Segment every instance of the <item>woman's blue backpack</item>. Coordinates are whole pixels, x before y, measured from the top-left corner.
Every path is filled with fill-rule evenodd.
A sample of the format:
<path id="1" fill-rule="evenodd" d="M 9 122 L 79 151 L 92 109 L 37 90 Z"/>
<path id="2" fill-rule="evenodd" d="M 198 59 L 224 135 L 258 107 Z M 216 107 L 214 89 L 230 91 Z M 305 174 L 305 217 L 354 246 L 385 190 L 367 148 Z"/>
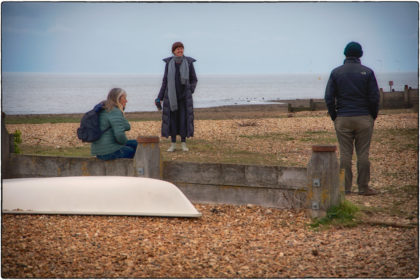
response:
<path id="1" fill-rule="evenodd" d="M 100 139 L 103 133 L 107 131 L 110 127 L 103 131 L 100 129 L 99 120 L 99 113 L 103 110 L 104 104 L 102 101 L 101 103 L 97 104 L 93 109 L 85 113 L 81 119 L 80 126 L 77 130 L 77 134 L 78 138 L 84 142 L 94 142 Z"/>

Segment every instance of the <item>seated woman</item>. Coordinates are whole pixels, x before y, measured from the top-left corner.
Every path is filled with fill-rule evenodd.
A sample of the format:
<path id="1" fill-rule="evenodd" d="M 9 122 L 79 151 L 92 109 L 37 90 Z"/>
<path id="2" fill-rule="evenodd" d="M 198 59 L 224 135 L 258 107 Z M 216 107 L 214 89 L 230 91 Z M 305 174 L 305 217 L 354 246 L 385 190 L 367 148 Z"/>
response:
<path id="1" fill-rule="evenodd" d="M 91 154 L 102 160 L 110 160 L 120 158 L 133 158 L 137 148 L 137 140 L 128 140 L 124 132 L 130 130 L 130 125 L 123 113 L 127 102 L 127 94 L 123 89 L 117 88 L 113 88 L 109 93 L 106 101 L 104 101 L 104 110 L 101 111 L 99 117 L 100 129 L 104 132 L 99 140 L 96 141 L 91 144 Z"/>

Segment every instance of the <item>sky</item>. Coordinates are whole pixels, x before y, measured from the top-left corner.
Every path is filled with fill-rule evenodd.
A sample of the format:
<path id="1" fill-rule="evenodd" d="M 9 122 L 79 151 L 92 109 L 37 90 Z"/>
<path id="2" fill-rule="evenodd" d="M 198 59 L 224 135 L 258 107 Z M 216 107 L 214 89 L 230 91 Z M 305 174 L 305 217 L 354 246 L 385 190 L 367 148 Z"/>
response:
<path id="1" fill-rule="evenodd" d="M 348 42 L 355 41 L 361 43 L 364 53 L 362 63 L 377 72 L 418 72 L 419 2 L 259 2 L 253 3 L 191 2 L 187 3 L 157 2 L 2 2 L 1 9 L 2 33 L 2 72 L 94 73 L 149 74 L 161 74 L 164 69 L 163 58 L 171 56 L 172 42 L 183 41 L 185 48 L 184 54 L 196 59 L 195 67 L 198 74 L 271 74 L 294 73 L 327 73 L 344 62 L 343 50 Z"/>

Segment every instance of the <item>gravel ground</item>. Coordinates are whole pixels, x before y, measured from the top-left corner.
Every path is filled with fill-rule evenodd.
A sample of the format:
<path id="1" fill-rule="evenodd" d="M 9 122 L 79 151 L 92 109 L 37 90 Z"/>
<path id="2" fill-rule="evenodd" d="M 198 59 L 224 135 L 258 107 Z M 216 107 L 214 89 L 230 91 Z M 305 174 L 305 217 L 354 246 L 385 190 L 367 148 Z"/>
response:
<path id="1" fill-rule="evenodd" d="M 2 215 L 2 277 L 9 278 L 300 278 L 308 277 L 323 278 L 417 278 L 419 265 L 418 251 L 418 144 L 408 137 L 394 133 L 418 129 L 418 113 L 402 113 L 400 114 L 380 115 L 375 123 L 375 140 L 372 144 L 371 154 L 373 171 L 372 186 L 381 192 L 379 196 L 369 197 L 350 195 L 347 199 L 363 208 L 363 223 L 353 228 L 334 227 L 321 230 L 313 230 L 307 225 L 311 222 L 303 212 L 250 206 L 213 205 L 195 204 L 203 216 L 195 219 L 106 216 L 14 215 Z M 332 123 L 324 112 L 300 112 L 285 118 L 210 120 L 196 120 L 196 139 L 215 141 L 226 138 L 226 144 L 239 143 L 246 149 L 257 149 L 262 153 L 274 153 L 304 167 L 309 160 L 311 143 L 297 140 L 305 136 L 307 131 L 312 131 L 315 136 L 319 131 L 333 132 Z M 25 144 L 59 147 L 83 145 L 75 138 L 75 130 L 79 124 L 41 124 L 37 125 L 7 125 L 9 131 L 20 130 Z M 138 135 L 159 135 L 160 122 L 156 121 L 134 122 L 129 136 L 134 138 Z M 295 140 L 283 140 L 270 143 L 264 142 L 267 135 L 288 135 L 293 133 Z M 174 160 L 182 160 L 184 155 L 178 152 L 172 156 Z"/>
<path id="2" fill-rule="evenodd" d="M 252 206 L 235 206 L 195 205 L 204 216 L 195 219 L 135 217 L 83 216 L 3 215 L 2 239 L 2 277 L 9 278 L 231 278 L 302 278 L 309 277 L 322 278 L 326 277 L 367 278 L 418 278 L 418 254 L 417 229 L 363 226 L 319 231 L 308 229 L 309 221 L 302 212 L 274 209 Z"/>

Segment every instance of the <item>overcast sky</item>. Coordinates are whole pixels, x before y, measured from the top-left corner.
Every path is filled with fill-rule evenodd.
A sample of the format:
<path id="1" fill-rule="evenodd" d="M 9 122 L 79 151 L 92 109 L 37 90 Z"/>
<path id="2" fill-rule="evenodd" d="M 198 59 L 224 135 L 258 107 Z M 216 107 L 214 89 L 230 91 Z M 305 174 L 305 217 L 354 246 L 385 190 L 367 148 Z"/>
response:
<path id="1" fill-rule="evenodd" d="M 106 3 L 90 2 L 2 2 L 2 72 L 105 73 L 162 74 L 164 65 L 161 59 L 171 55 L 171 44 L 176 41 L 182 41 L 185 46 L 185 55 L 196 58 L 196 72 L 203 74 L 265 74 L 288 73 L 327 73 L 344 61 L 343 49 L 350 40 L 360 42 L 364 51 L 362 62 L 377 72 L 418 71 L 418 18 L 419 8 L 417 2 L 343 2 L 301 3 L 297 2 L 255 3 L 180 3 L 110 2 Z"/>

